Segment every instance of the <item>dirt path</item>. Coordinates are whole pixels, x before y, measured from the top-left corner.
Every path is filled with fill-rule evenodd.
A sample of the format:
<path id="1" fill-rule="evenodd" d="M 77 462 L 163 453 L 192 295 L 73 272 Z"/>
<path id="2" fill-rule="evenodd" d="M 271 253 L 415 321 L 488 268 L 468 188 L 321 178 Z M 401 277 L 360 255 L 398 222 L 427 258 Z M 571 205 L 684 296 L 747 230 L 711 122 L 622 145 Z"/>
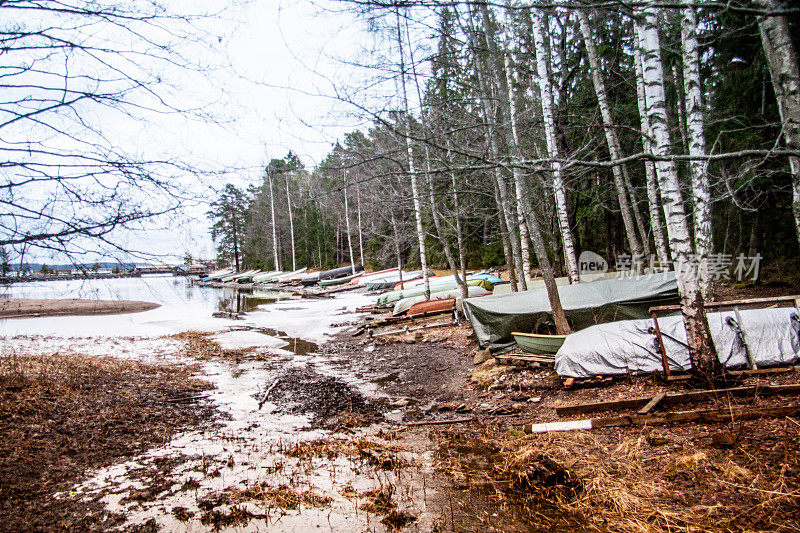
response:
<path id="1" fill-rule="evenodd" d="M 150 302 L 134 301 L 73 299 L 0 299 L 0 318 L 26 318 L 50 316 L 121 314 L 143 312 L 158 308 L 160 304 Z"/>

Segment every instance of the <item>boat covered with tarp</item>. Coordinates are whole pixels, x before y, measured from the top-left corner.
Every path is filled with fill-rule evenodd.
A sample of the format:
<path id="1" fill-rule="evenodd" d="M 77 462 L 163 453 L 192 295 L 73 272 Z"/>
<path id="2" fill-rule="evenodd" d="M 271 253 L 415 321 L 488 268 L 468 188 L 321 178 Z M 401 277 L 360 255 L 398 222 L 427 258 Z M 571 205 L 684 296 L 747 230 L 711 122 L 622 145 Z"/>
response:
<path id="1" fill-rule="evenodd" d="M 379 297 L 376 304 L 378 306 L 387 306 L 399 300 L 416 296 L 420 296 L 425 294 L 425 286 L 412 287 L 413 288 L 396 291 L 392 291 L 384 294 Z M 431 295 L 438 292 L 447 291 L 458 288 L 458 283 L 454 280 L 441 282 L 430 283 L 430 291 Z M 481 277 L 469 277 L 466 282 L 468 286 L 480 286 L 487 290 L 491 290 L 493 286 L 493 281 Z"/>
<path id="2" fill-rule="evenodd" d="M 228 268 L 209 273 L 209 274 L 200 280 L 206 282 L 210 281 L 214 281 L 231 274 L 234 272 L 233 269 Z"/>
<path id="3" fill-rule="evenodd" d="M 257 274 L 253 276 L 253 283 L 259 284 L 260 283 L 265 283 L 277 276 L 283 273 L 282 271 L 267 271 L 269 272 L 264 272 Z"/>
<path id="4" fill-rule="evenodd" d="M 580 283 L 589 283 L 599 281 L 604 281 L 610 279 L 618 279 L 628 275 L 624 272 L 613 271 L 615 272 L 610 272 L 590 274 L 585 273 L 580 275 Z M 546 287 L 542 278 L 527 280 L 526 285 L 528 291 L 542 289 Z M 510 282 L 502 285 L 496 285 L 493 290 L 493 295 L 509 294 L 512 292 Z M 557 277 L 555 280 L 557 286 L 569 285 L 569 277 Z"/>
<path id="5" fill-rule="evenodd" d="M 320 272 L 318 277 L 318 281 L 322 281 L 330 279 L 340 278 L 353 275 L 354 273 L 363 272 L 365 268 L 360 264 L 356 264 L 354 265 L 350 265 Z"/>
<path id="6" fill-rule="evenodd" d="M 411 307 L 417 304 L 428 300 L 424 295 L 418 295 L 400 300 L 395 303 L 393 311 L 394 316 L 400 315 L 409 311 Z M 434 300 L 457 298 L 461 297 L 461 288 L 453 289 L 432 293 L 429 300 Z M 469 297 L 482 296 L 489 294 L 491 292 L 480 286 L 468 286 L 468 293 Z"/>
<path id="7" fill-rule="evenodd" d="M 360 285 L 365 285 L 367 282 L 383 278 L 388 277 L 399 272 L 399 268 L 395 267 L 394 268 L 386 269 L 375 272 L 367 273 L 365 272 L 351 280 L 350 283 Z"/>
<path id="8" fill-rule="evenodd" d="M 646 318 L 650 306 L 677 304 L 679 300 L 678 287 L 674 272 L 660 273 L 557 287 L 562 306 L 573 330 L 579 330 L 596 324 L 618 320 Z M 532 333 L 554 333 L 554 326 L 550 304 L 546 288 L 503 295 L 493 295 L 464 301 L 464 311 L 472 326 L 481 348 L 487 348 L 494 352 L 506 349 L 515 344 L 512 333 L 516 331 Z"/>
<path id="9" fill-rule="evenodd" d="M 396 284 L 400 282 L 400 273 L 377 278 L 366 281 L 364 284 L 368 290 L 378 290 L 393 289 Z M 423 278 L 423 273 L 421 269 L 417 271 L 403 272 L 402 275 L 402 284 Z"/>
<path id="10" fill-rule="evenodd" d="M 623 375 L 659 372 L 663 370 L 662 356 L 652 319 L 638 319 L 596 325 L 568 335 L 555 357 L 555 370 L 561 377 L 586 378 L 601 375 Z M 748 353 L 758 368 L 800 364 L 800 317 L 796 308 L 779 308 L 740 310 L 738 318 L 735 311 L 707 313 L 708 324 L 720 363 L 729 369 L 747 367 L 749 363 Z M 684 372 L 692 369 L 683 317 L 679 314 L 657 318 L 670 371 Z"/>

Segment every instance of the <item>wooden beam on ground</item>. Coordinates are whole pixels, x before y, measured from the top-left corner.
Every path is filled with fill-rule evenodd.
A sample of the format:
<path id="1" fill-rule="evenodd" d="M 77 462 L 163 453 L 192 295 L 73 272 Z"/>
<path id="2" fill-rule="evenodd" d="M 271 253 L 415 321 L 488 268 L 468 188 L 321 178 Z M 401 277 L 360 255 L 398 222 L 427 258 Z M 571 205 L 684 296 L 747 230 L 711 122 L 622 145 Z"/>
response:
<path id="1" fill-rule="evenodd" d="M 532 354 L 527 355 L 505 354 L 495 356 L 496 359 L 501 360 L 515 361 L 532 362 L 551 364 L 555 364 L 555 357 L 553 356 L 540 355 Z"/>
<path id="2" fill-rule="evenodd" d="M 713 309 L 725 307 L 730 307 L 746 305 L 757 305 L 775 303 L 784 303 L 796 306 L 796 300 L 800 299 L 800 295 L 794 295 L 792 296 L 787 296 L 760 298 L 741 299 L 716 302 L 708 302 L 703 304 L 705 309 Z M 659 313 L 674 312 L 681 311 L 681 305 L 668 305 L 666 306 L 656 306 L 649 309 L 650 314 L 654 312 Z"/>
<path id="3" fill-rule="evenodd" d="M 445 310 L 441 311 L 432 311 L 410 317 L 406 316 L 396 316 L 390 317 L 367 323 L 365 327 L 371 328 L 400 323 L 405 322 L 409 322 L 413 323 L 416 320 L 428 317 L 435 316 L 451 312 L 451 310 Z"/>
<path id="4" fill-rule="evenodd" d="M 637 412 L 638 415 L 647 415 L 652 410 L 660 403 L 663 401 L 666 396 L 666 392 L 660 392 L 653 397 L 648 403 Z"/>
<path id="5" fill-rule="evenodd" d="M 401 329 L 392 330 L 376 333 L 372 333 L 372 337 L 384 336 L 388 335 L 401 334 L 421 330 L 447 326 L 451 326 L 455 325 L 455 321 L 446 321 L 448 322 L 443 322 L 431 324 L 409 328 L 408 327 Z"/>
<path id="6" fill-rule="evenodd" d="M 788 384 L 790 385 L 734 387 L 736 388 L 703 390 L 674 394 L 666 394 L 657 403 L 670 404 L 675 404 L 706 400 L 722 396 L 744 396 L 757 393 L 765 396 L 779 394 L 800 394 L 800 384 Z M 560 405 L 555 407 L 557 414 L 563 416 L 619 409 L 641 409 L 651 402 L 656 398 L 648 396 L 607 401 L 568 405 Z"/>
<path id="7" fill-rule="evenodd" d="M 647 426 L 696 421 L 711 423 L 774 417 L 791 416 L 800 413 L 800 405 L 796 405 L 758 409 L 738 408 L 668 412 L 655 415 L 632 415 L 550 423 L 530 424 L 524 426 L 524 433 L 540 433 L 556 431 L 568 431 L 578 429 L 595 429 L 611 427 L 640 426 Z"/>

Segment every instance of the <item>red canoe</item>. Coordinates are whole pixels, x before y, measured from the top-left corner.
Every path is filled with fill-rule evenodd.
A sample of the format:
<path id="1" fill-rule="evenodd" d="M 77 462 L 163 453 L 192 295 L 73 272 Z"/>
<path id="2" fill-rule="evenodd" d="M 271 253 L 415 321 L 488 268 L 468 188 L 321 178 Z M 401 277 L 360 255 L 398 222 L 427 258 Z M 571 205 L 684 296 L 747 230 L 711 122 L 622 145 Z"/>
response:
<path id="1" fill-rule="evenodd" d="M 407 313 L 407 316 L 414 316 L 428 313 L 446 311 L 452 310 L 455 305 L 455 300 L 453 297 L 448 299 L 434 300 L 419 302 L 411 306 Z"/>

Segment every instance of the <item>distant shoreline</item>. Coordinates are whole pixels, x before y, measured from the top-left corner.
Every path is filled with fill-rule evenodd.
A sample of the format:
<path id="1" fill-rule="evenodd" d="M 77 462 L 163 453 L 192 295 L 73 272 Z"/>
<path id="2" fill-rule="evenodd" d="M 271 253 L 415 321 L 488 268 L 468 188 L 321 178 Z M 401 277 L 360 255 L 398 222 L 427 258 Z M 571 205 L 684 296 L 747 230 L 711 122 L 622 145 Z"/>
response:
<path id="1" fill-rule="evenodd" d="M 134 313 L 148 311 L 160 307 L 160 304 L 141 301 L 93 300 L 85 299 L 40 299 L 12 298 L 8 299 L 0 298 L 0 319 L 11 318 L 27 318 L 57 316 L 83 316 Z"/>

